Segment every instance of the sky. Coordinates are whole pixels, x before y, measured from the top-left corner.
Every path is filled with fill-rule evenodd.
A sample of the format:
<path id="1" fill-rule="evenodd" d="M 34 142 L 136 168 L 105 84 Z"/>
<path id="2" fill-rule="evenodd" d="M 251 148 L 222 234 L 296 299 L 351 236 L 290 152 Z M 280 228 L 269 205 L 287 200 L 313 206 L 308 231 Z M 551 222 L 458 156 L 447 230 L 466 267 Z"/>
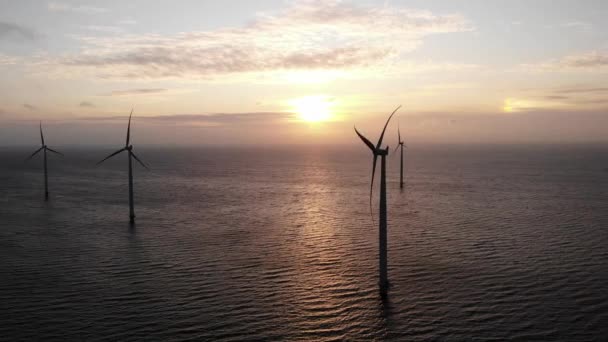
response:
<path id="1" fill-rule="evenodd" d="M 563 0 L 508 1 L 490 0 L 413 1 L 316 0 L 208 1 L 200 0 L 68 1 L 0 0 L 0 146 L 38 144 L 38 122 L 43 121 L 45 137 L 55 145 L 102 145 L 122 142 L 129 112 L 133 109 L 133 141 L 151 145 L 296 144 L 360 144 L 352 128 L 354 124 L 372 140 L 377 139 L 384 121 L 393 109 L 402 104 L 388 135 L 396 135 L 397 125 L 408 143 L 585 143 L 608 142 L 608 20 L 608 2 Z"/>

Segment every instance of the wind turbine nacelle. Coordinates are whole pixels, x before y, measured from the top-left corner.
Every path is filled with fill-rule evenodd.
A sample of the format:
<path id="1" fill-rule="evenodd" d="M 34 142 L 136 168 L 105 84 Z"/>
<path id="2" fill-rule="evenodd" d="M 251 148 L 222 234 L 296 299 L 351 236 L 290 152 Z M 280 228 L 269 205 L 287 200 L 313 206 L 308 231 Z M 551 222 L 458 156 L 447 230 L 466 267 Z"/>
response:
<path id="1" fill-rule="evenodd" d="M 389 151 L 388 145 L 386 149 L 376 149 L 375 154 L 380 156 L 384 156 L 388 155 Z"/>

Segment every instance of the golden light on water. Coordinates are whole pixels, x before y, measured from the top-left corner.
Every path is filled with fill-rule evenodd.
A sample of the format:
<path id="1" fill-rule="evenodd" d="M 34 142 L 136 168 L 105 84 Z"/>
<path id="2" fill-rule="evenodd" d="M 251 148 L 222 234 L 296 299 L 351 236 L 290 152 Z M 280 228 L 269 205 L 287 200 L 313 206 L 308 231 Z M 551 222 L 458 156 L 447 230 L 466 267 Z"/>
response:
<path id="1" fill-rule="evenodd" d="M 294 99 L 289 102 L 293 110 L 301 120 L 308 122 L 321 122 L 330 120 L 333 115 L 332 111 L 333 103 L 333 99 L 326 96 L 307 96 L 300 98 Z"/>

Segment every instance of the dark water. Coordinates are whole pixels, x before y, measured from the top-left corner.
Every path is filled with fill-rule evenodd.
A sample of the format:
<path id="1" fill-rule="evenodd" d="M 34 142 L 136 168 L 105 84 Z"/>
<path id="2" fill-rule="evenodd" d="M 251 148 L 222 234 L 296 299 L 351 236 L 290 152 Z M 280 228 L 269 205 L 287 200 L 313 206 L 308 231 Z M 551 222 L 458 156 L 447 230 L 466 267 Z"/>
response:
<path id="1" fill-rule="evenodd" d="M 66 150 L 66 159 L 50 158 L 51 202 L 43 203 L 41 159 L 23 165 L 22 161 L 30 150 L 0 149 L 0 339 L 17 340 L 247 340 L 552 340 L 571 341 L 608 340 L 608 147 L 413 147 L 406 160 L 406 191 L 398 191 L 397 159 L 390 158 L 389 187 L 389 276 L 392 283 L 387 302 L 382 301 L 377 290 L 377 228 L 372 226 L 368 209 L 370 157 L 363 146 L 356 150 L 316 148 L 282 149 L 140 149 L 137 154 L 151 165 L 153 171 L 135 170 L 137 226 L 128 226 L 126 155 L 96 168 L 91 165 L 111 150 Z"/>

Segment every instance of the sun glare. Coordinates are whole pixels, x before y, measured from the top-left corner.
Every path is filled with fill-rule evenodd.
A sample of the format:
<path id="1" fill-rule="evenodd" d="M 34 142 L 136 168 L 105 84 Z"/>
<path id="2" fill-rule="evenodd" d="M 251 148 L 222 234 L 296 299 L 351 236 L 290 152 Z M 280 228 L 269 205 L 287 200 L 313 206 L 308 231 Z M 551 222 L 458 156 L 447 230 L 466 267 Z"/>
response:
<path id="1" fill-rule="evenodd" d="M 294 110 L 298 115 L 301 120 L 309 122 L 322 122 L 331 119 L 332 113 L 333 100 L 325 96 L 308 96 L 289 101 Z"/>

